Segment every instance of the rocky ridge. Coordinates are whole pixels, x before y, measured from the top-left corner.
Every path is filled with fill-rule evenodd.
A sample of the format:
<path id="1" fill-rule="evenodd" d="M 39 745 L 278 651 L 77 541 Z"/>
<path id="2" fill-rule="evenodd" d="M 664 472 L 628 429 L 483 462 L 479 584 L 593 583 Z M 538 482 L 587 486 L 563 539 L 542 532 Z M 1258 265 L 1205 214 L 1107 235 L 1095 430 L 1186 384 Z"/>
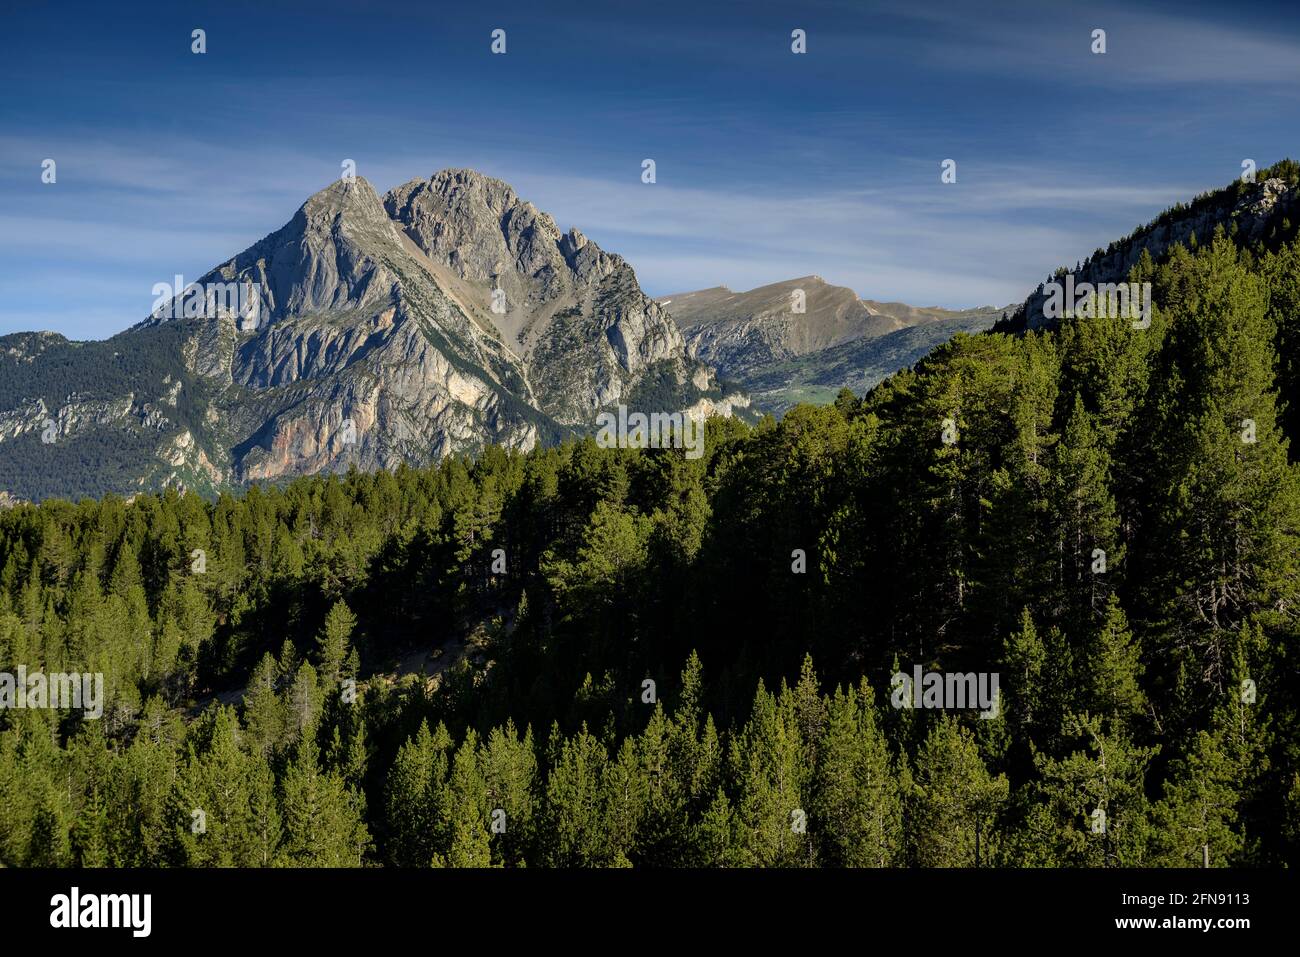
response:
<path id="1" fill-rule="evenodd" d="M 763 410 L 780 413 L 797 401 L 829 401 L 841 387 L 861 390 L 901 367 L 920 348 L 943 341 L 957 331 L 977 331 L 991 327 L 1003 311 L 992 306 L 958 311 L 860 299 L 852 289 L 830 284 L 818 276 L 805 276 L 737 293 L 724 286 L 661 297 L 657 302 L 673 316 L 684 336 L 688 354 L 717 368 L 720 377 L 739 383 Z M 889 337 L 908 329 L 925 330 L 899 341 Z M 858 365 L 845 361 L 851 355 Z"/>
<path id="2" fill-rule="evenodd" d="M 1098 250 L 1075 269 L 1061 268 L 1053 279 L 1063 283 L 1067 274 L 1074 274 L 1074 285 L 1126 282 L 1132 269 L 1146 253 L 1157 263 L 1174 245 L 1189 245 L 1194 241 L 1209 241 L 1219 226 L 1231 232 L 1237 242 L 1247 245 L 1268 241 L 1287 221 L 1294 223 L 1300 212 L 1300 188 L 1296 186 L 1294 164 L 1284 160 L 1278 167 L 1260 171 L 1260 178 L 1255 182 L 1238 181 L 1230 186 L 1202 195 L 1189 205 L 1176 207 L 1104 250 Z M 1044 282 L 1011 315 L 1003 328 L 1013 331 L 1050 327 L 1052 323 L 1043 310 L 1049 295 Z M 1270 175 L 1276 170 L 1287 175 Z"/>

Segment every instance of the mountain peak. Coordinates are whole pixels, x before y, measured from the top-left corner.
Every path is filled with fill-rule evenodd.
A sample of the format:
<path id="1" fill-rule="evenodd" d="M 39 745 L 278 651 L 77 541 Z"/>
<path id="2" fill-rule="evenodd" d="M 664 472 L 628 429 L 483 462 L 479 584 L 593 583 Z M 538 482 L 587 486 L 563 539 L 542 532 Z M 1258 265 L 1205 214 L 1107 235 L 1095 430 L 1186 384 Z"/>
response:
<path id="1" fill-rule="evenodd" d="M 361 176 L 335 179 L 308 198 L 301 207 L 312 212 L 329 209 L 338 210 L 353 206 L 380 202 L 380 197 L 368 180 Z"/>
<path id="2" fill-rule="evenodd" d="M 559 231 L 551 218 L 520 198 L 512 186 L 504 181 L 469 168 L 447 168 L 436 172 L 427 179 L 414 179 L 389 191 L 384 200 L 391 216 L 395 209 L 408 209 L 422 197 L 436 197 L 435 204 L 450 210 L 479 212 L 488 211 L 493 215 L 500 216 L 517 208 L 535 217 L 540 217 L 549 221 L 558 239 Z"/>
<path id="3" fill-rule="evenodd" d="M 512 186 L 505 181 L 471 168 L 444 168 L 431 175 L 428 181 L 433 184 L 448 184 L 500 190 L 513 196 L 516 195 Z"/>
<path id="4" fill-rule="evenodd" d="M 814 274 L 771 283 L 741 293 L 722 286 L 660 298 L 684 333 L 691 355 L 717 367 L 724 376 L 742 379 L 767 362 L 786 360 L 827 349 L 850 341 L 878 337 L 932 318 L 919 309 L 905 314 L 896 309 L 874 308 L 849 288 L 828 283 L 823 277 Z"/>
<path id="5" fill-rule="evenodd" d="M 621 402 L 669 410 L 707 405 L 725 413 L 749 400 L 717 391 L 712 370 L 689 357 L 673 319 L 643 293 L 630 266 L 574 228 L 562 233 L 554 220 L 502 181 L 470 169 L 444 169 L 379 195 L 367 179 L 352 176 L 329 183 L 307 198 L 284 225 L 174 293 L 171 309 L 158 308 L 119 339 L 93 348 L 35 334 L 1 338 L 0 443 L 12 435 L 42 434 L 46 416 L 60 424 L 60 448 L 83 440 L 129 444 L 126 486 L 116 459 L 87 473 L 94 488 L 127 490 L 171 484 L 207 488 L 347 468 L 391 468 L 404 461 L 423 462 L 493 443 L 519 448 L 593 426 L 599 412 Z M 109 399 L 86 398 L 81 383 L 108 383 Z M 43 478 L 36 495 L 67 488 Z M 119 367 L 118 352 L 148 358 Z M 12 490 L 27 497 L 35 488 L 26 479 Z M 58 383 L 38 393 L 28 383 Z M 72 454 L 93 458 L 86 445 Z"/>
<path id="6" fill-rule="evenodd" d="M 363 177 L 358 176 L 345 179 L 335 180 L 311 196 L 300 208 L 299 213 L 305 222 L 299 223 L 309 231 L 331 230 L 344 222 L 352 226 L 374 229 L 391 233 L 391 227 L 381 197 L 370 183 Z"/>
<path id="7" fill-rule="evenodd" d="M 619 269 L 629 269 L 620 257 L 607 254 L 577 229 L 562 233 L 553 217 L 522 198 L 507 183 L 471 169 L 443 169 L 426 180 L 413 180 L 392 190 L 383 198 L 387 214 L 433 262 L 446 265 L 463 280 L 490 284 L 503 290 L 510 302 L 537 303 L 559 300 L 570 286 L 590 284 Z"/>
<path id="8" fill-rule="evenodd" d="M 607 253 L 575 227 L 562 233 L 553 217 L 519 196 L 509 184 L 471 169 L 444 169 L 425 180 L 414 180 L 389 191 L 383 199 L 388 217 L 424 257 L 432 271 L 531 365 L 544 409 L 564 424 L 586 421 L 601 405 L 625 394 L 655 363 L 668 362 L 674 378 L 684 388 L 705 389 L 709 374 L 688 359 L 677 326 L 640 289 L 632 268 L 619 256 Z M 586 362 L 607 370 L 609 378 L 593 393 L 584 377 L 573 378 L 573 369 Z"/>

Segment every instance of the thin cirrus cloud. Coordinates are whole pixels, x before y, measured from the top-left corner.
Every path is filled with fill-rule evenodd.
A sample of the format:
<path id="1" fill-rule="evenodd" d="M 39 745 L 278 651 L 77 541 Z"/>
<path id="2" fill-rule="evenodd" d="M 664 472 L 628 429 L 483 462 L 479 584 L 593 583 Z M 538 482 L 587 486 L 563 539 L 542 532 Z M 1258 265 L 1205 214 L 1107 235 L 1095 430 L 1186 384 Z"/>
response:
<path id="1" fill-rule="evenodd" d="M 932 176 L 907 188 L 755 193 L 537 172 L 508 158 L 484 156 L 480 168 L 513 184 L 522 197 L 553 214 L 563 229 L 574 225 L 607 249 L 628 258 L 648 292 L 659 296 L 697 286 L 752 287 L 811 273 L 850 287 L 865 297 L 955 308 L 1013 302 L 1060 262 L 1075 260 L 1115 235 L 1117 220 L 1129 227 L 1191 192 L 1186 186 L 1118 186 L 1058 170 L 1013 166 L 981 170 L 977 189 L 935 187 Z M 137 322 L 148 310 L 153 282 L 170 281 L 176 271 L 192 279 L 285 223 L 306 197 L 329 182 L 333 170 L 317 157 L 281 152 L 262 160 L 246 154 L 185 151 L 207 157 L 208 167 L 134 156 L 118 146 L 67 154 L 87 162 L 83 189 L 95 202 L 67 195 L 57 216 L 24 213 L 0 216 L 0 248 L 49 264 L 92 262 L 68 307 L 78 318 L 71 334 L 104 336 Z M 447 164 L 405 155 L 361 166 L 380 191 Z M 0 316 L 6 332 L 44 326 L 69 331 L 57 305 L 36 301 L 19 314 Z M 1106 209 L 1092 229 L 1080 229 L 1080 215 Z M 5 302 L 22 301 L 22 291 L 9 282 L 3 288 Z M 62 182 L 75 175 L 76 162 L 61 167 Z"/>
<path id="2" fill-rule="evenodd" d="M 1225 15 L 1222 5 L 1198 10 L 1194 3 L 1179 4 L 1173 11 L 1109 4 L 1091 4 L 1085 8 L 1067 8 L 1023 0 L 976 4 L 890 3 L 885 8 L 895 17 L 928 25 L 918 51 L 931 67 L 944 70 L 1060 77 L 1064 72 L 1072 80 L 1100 86 L 1130 86 L 1136 83 L 1207 86 L 1213 84 L 1250 85 L 1257 96 L 1262 90 L 1294 96 L 1300 77 L 1300 40 L 1292 21 L 1271 16 L 1266 3 Z M 1104 61 L 1092 55 L 1092 30 L 1105 30 L 1107 45 Z M 1246 13 L 1254 14 L 1255 23 L 1245 22 Z"/>
<path id="3" fill-rule="evenodd" d="M 555 212 L 562 229 L 573 224 L 606 248 L 626 255 L 646 289 L 655 295 L 682 292 L 694 285 L 748 288 L 811 273 L 853 288 L 865 297 L 955 308 L 1013 302 L 1059 264 L 1081 258 L 1192 191 L 1183 186 L 1161 184 L 1145 187 L 1026 180 L 1031 172 L 1017 167 L 997 171 L 982 190 L 962 191 L 918 185 L 912 189 L 848 191 L 770 196 L 658 185 L 651 187 L 573 177 L 520 174 L 512 180 L 523 197 Z M 1095 221 L 1081 228 L 1079 213 L 1091 213 Z M 1008 218 L 1013 212 L 1029 213 L 1020 222 Z"/>

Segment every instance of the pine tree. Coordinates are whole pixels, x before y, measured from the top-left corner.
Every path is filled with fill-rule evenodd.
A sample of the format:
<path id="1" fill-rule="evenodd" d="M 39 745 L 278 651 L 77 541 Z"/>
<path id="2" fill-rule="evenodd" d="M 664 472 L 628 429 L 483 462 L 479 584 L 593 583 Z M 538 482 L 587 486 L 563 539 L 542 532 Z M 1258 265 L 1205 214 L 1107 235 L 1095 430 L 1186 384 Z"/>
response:
<path id="1" fill-rule="evenodd" d="M 1025 608 L 1022 613 L 1020 630 L 1010 635 L 1005 642 L 1002 659 L 1002 673 L 1005 677 L 1006 688 L 1001 705 L 1002 712 L 1012 727 L 1014 735 L 1026 745 L 1037 736 L 1044 719 L 1044 709 L 1050 706 L 1044 677 L 1048 662 L 1046 646 L 1039 635 L 1029 610 Z"/>
<path id="2" fill-rule="evenodd" d="M 1161 359 L 1160 391 L 1155 397 L 1151 439 L 1154 507 L 1144 532 L 1142 590 L 1144 614 L 1159 637 L 1161 651 L 1175 662 L 1164 673 L 1198 674 L 1198 682 L 1177 695 L 1167 682 L 1159 689 L 1174 728 L 1190 726 L 1223 677 L 1233 633 L 1255 615 L 1271 628 L 1282 623 L 1277 610 L 1295 606 L 1300 590 L 1300 573 L 1294 543 L 1300 528 L 1300 508 L 1295 476 L 1287 467 L 1286 441 L 1278 428 L 1273 376 L 1273 337 L 1262 281 L 1245 267 L 1230 241 L 1220 234 L 1194 257 L 1176 254 L 1163 273 L 1173 319 Z"/>
<path id="3" fill-rule="evenodd" d="M 172 803 L 173 830 L 181 863 L 191 866 L 249 866 L 255 863 L 249 787 L 250 762 L 241 745 L 239 723 L 233 708 L 221 707 L 208 713 L 189 746 L 187 758 L 179 773 Z"/>
<path id="4" fill-rule="evenodd" d="M 907 835 L 911 861 L 918 867 L 968 867 L 991 866 L 998 852 L 995 825 L 997 816 L 1008 798 L 1009 786 L 1006 777 L 991 775 L 980 757 L 973 735 L 948 715 L 942 713 L 932 727 L 915 759 L 915 771 L 907 806 Z"/>
<path id="5" fill-rule="evenodd" d="M 650 798 L 649 777 L 643 768 L 637 740 L 628 736 L 623 741 L 616 756 L 605 764 L 602 775 L 600 801 L 606 830 L 607 846 L 603 853 L 610 858 L 613 866 L 631 866 L 631 861 L 642 859 L 642 849 L 639 832 Z"/>
<path id="6" fill-rule="evenodd" d="M 488 806 L 487 786 L 483 778 L 479 755 L 479 743 L 476 733 L 471 729 L 454 755 L 448 790 L 448 799 L 444 808 L 446 819 L 442 829 L 450 836 L 445 858 L 435 854 L 435 864 L 443 863 L 451 867 L 487 867 L 491 862 L 489 823 L 491 810 Z"/>
<path id="7" fill-rule="evenodd" d="M 1145 697 L 1140 687 L 1141 665 L 1139 659 L 1139 649 L 1129 629 L 1127 620 L 1116 596 L 1111 595 L 1105 609 L 1105 617 L 1093 634 L 1079 665 L 1081 672 L 1079 683 L 1085 690 L 1082 699 L 1087 712 L 1103 718 L 1108 730 L 1131 730 L 1132 721 L 1141 715 L 1145 706 Z"/>
<path id="8" fill-rule="evenodd" d="M 739 866 L 743 858 L 739 851 L 735 833 L 735 816 L 724 790 L 719 788 L 695 829 L 696 836 L 693 845 L 695 849 L 696 862 L 699 866 L 720 867 Z"/>
<path id="9" fill-rule="evenodd" d="M 1257 791 L 1268 768 L 1268 721 L 1262 714 L 1266 703 L 1249 674 L 1247 648 L 1264 644 L 1259 629 L 1243 628 L 1238 637 L 1226 686 L 1212 713 L 1209 727 L 1196 733 L 1185 753 L 1173 762 L 1165 781 L 1164 796 L 1154 810 L 1157 826 L 1154 857 L 1159 864 L 1176 867 L 1208 865 L 1218 867 L 1249 864 L 1254 848 L 1250 846 L 1242 811 Z"/>
<path id="10" fill-rule="evenodd" d="M 1123 572 L 1125 550 L 1119 535 L 1119 515 L 1109 488 L 1110 457 L 1080 396 L 1076 396 L 1066 427 L 1053 455 L 1052 524 L 1056 531 L 1052 557 L 1058 594 L 1051 609 L 1065 627 L 1077 634 L 1097 625 L 1106 613 L 1107 602 Z"/>
<path id="11" fill-rule="evenodd" d="M 325 687 L 331 689 L 335 688 L 343 675 L 348 657 L 351 650 L 350 643 L 357 619 L 343 601 L 338 601 L 331 608 L 326 617 L 324 626 L 317 640 L 317 655 L 320 666 L 319 675 Z"/>
<path id="12" fill-rule="evenodd" d="M 883 735 L 877 727 L 871 692 L 864 679 L 860 689 L 837 690 L 828 701 L 827 722 L 814 781 L 812 806 L 824 864 L 831 866 L 886 867 L 894 863 L 902 845 L 902 805 Z"/>
<path id="13" fill-rule="evenodd" d="M 281 818 L 275 792 L 275 776 L 265 756 L 254 753 L 250 758 L 249 785 L 249 824 L 250 844 L 248 864 L 261 867 L 271 867 L 278 858 L 282 835 Z"/>
<path id="14" fill-rule="evenodd" d="M 168 713 L 161 700 L 155 697 L 146 702 L 130 745 L 115 768 L 113 791 L 115 798 L 110 831 L 111 857 L 114 866 L 132 867 L 163 866 L 168 862 L 168 850 L 172 840 L 170 805 L 171 792 L 177 774 L 178 744 L 185 733 L 180 719 Z"/>
<path id="15" fill-rule="evenodd" d="M 1016 847 L 1008 852 L 1012 863 L 1020 866 L 1135 867 L 1145 863 L 1150 836 L 1149 810 L 1145 794 L 1146 769 L 1156 749 L 1136 746 L 1121 733 L 1105 733 L 1100 718 L 1070 715 L 1061 733 L 1068 754 L 1059 760 L 1043 754 L 1036 755 L 1038 778 L 1032 785 L 1025 831 L 1016 837 Z"/>
<path id="16" fill-rule="evenodd" d="M 777 698 L 766 691 L 760 681 L 749 722 L 732 744 L 730 758 L 733 778 L 738 784 L 736 823 L 739 859 L 746 866 L 797 866 L 807 863 L 811 842 L 806 832 L 807 810 L 800 783 L 807 773 L 801 762 L 804 750 L 789 693 L 785 693 L 786 705 L 782 707 Z"/>
<path id="17" fill-rule="evenodd" d="M 482 759 L 487 804 L 490 814 L 503 831 L 494 831 L 491 839 L 494 863 L 516 866 L 524 865 L 526 852 L 532 842 L 537 802 L 534 793 L 537 775 L 537 763 L 530 729 L 520 738 L 511 720 L 502 728 L 494 728 L 487 738 Z"/>
<path id="18" fill-rule="evenodd" d="M 282 784 L 281 812 L 283 824 L 283 840 L 279 848 L 278 861 L 288 866 L 359 867 L 370 837 L 363 822 L 363 809 L 358 795 L 348 790 L 339 776 L 323 773 L 319 770 L 316 745 L 311 738 L 304 738 L 297 747 L 295 757 L 286 771 Z"/>
<path id="19" fill-rule="evenodd" d="M 387 776 L 386 817 L 388 828 L 387 854 L 390 861 L 399 866 L 426 866 L 436 852 L 433 843 L 434 830 L 433 809 L 427 801 L 434 772 L 435 744 L 427 722 L 422 722 L 417 733 L 400 747 Z"/>
<path id="20" fill-rule="evenodd" d="M 277 691 L 277 664 L 268 651 L 254 670 L 246 692 L 244 719 L 252 748 L 265 757 L 273 756 L 285 741 L 287 716 L 285 705 Z"/>
<path id="21" fill-rule="evenodd" d="M 284 690 L 283 707 L 286 718 L 286 731 L 290 742 L 300 742 L 314 737 L 318 728 L 322 707 L 321 695 L 316 671 L 309 663 L 303 663 L 298 669 L 291 684 Z"/>
<path id="22" fill-rule="evenodd" d="M 637 862 L 654 866 L 673 866 L 682 860 L 689 837 L 687 822 L 689 811 L 689 775 L 684 779 L 678 777 L 678 770 L 691 759 L 674 753 L 676 748 L 694 751 L 690 744 L 677 736 L 679 727 L 666 717 L 662 704 L 658 702 L 645 728 L 635 741 L 639 780 L 638 784 L 642 805 L 638 827 Z"/>
<path id="23" fill-rule="evenodd" d="M 550 766 L 545 789 L 546 840 L 543 847 L 543 862 L 550 866 L 595 866 L 606 862 L 608 832 L 601 805 L 601 779 L 609 756 L 603 744 L 589 733 L 584 725 L 572 740 L 563 739 L 557 725 L 553 730 L 549 746 Z"/>

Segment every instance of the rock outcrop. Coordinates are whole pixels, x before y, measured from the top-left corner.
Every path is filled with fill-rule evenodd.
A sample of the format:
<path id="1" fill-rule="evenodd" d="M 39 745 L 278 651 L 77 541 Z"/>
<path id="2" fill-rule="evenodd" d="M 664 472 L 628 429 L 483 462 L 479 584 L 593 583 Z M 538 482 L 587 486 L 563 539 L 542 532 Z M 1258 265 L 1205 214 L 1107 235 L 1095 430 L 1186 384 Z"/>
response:
<path id="1" fill-rule="evenodd" d="M 389 215 L 467 309 L 498 329 L 504 340 L 528 366 L 541 410 L 563 425 L 582 426 L 592 421 L 597 411 L 628 396 L 651 367 L 664 363 L 681 389 L 699 380 L 708 389 L 708 369 L 686 358 L 685 345 L 676 326 L 657 303 L 642 293 L 631 266 L 618 255 L 606 253 L 575 228 L 563 233 L 552 217 L 519 198 L 508 184 L 468 170 L 445 170 L 426 180 L 415 180 L 389 192 L 384 201 Z"/>

